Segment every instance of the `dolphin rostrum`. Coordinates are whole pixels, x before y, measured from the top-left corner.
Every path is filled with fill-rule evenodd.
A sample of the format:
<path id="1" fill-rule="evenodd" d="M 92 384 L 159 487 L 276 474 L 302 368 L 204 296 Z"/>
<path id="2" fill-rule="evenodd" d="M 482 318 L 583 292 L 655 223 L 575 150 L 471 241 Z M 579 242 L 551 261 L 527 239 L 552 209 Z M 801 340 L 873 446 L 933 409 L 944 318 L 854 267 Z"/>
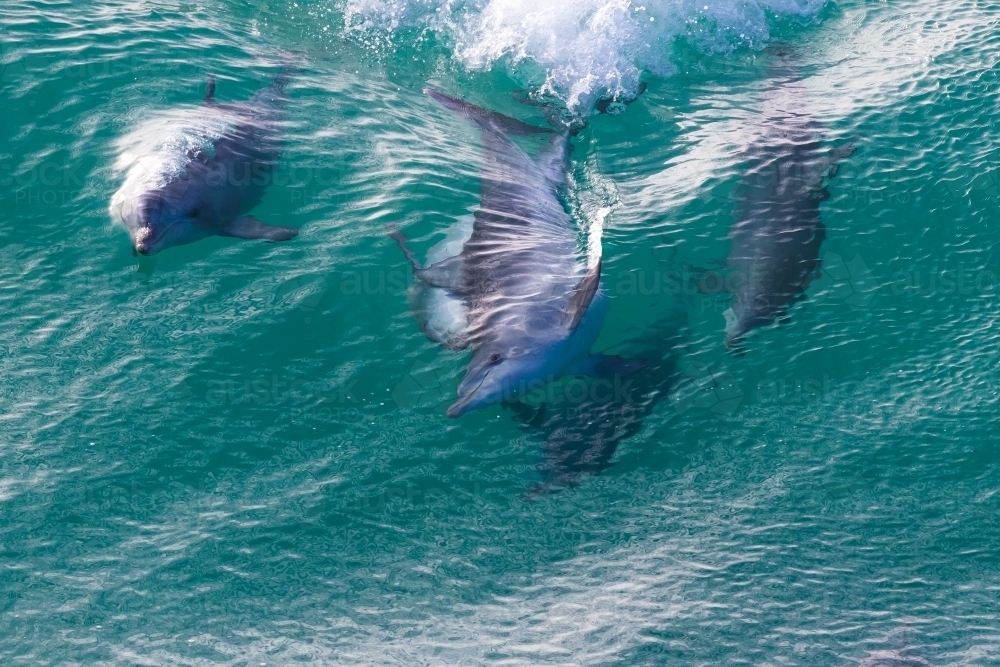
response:
<path id="1" fill-rule="evenodd" d="M 123 222 L 137 254 L 152 255 L 168 247 L 190 243 L 212 235 L 279 241 L 290 239 L 299 232 L 294 228 L 269 226 L 246 214 L 261 201 L 281 154 L 279 131 L 283 118 L 287 75 L 279 73 L 268 87 L 260 91 L 247 102 L 222 104 L 215 100 L 215 79 L 210 78 L 204 105 L 181 110 L 150 122 L 124 139 L 121 166 L 128 169 L 123 185 L 111 199 L 111 216 Z"/>
<path id="2" fill-rule="evenodd" d="M 458 390 L 458 399 L 446 412 L 451 418 L 500 401 L 512 401 L 558 377 L 570 374 L 606 375 L 636 370 L 642 363 L 588 352 L 600 332 L 606 309 L 606 297 L 600 290 L 601 257 L 584 267 L 578 259 L 576 231 L 558 196 L 565 185 L 570 145 L 567 137 L 475 106 L 429 88 L 425 92 L 446 107 L 475 123 L 480 128 L 486 152 L 481 173 L 481 204 L 474 214 L 473 231 L 458 255 L 422 268 L 400 231 L 391 233 L 410 261 L 417 279 L 432 287 L 446 290 L 464 302 L 468 313 L 464 341 L 472 350 L 472 358 Z M 551 134 L 549 142 L 534 161 L 510 139 L 510 135 Z"/>
<path id="3" fill-rule="evenodd" d="M 750 164 L 737 190 L 736 222 L 730 232 L 731 246 L 727 264 L 733 285 L 733 304 L 726 312 L 726 346 L 738 349 L 748 331 L 786 317 L 788 309 L 800 299 L 821 265 L 819 250 L 825 238 L 825 227 L 820 216 L 820 203 L 830 196 L 823 181 L 836 175 L 839 161 L 851 155 L 855 149 L 850 143 L 824 152 L 817 136 L 818 125 L 804 114 L 797 96 L 801 78 L 792 67 L 777 68 L 778 76 L 764 114 L 764 135 L 755 145 Z"/>

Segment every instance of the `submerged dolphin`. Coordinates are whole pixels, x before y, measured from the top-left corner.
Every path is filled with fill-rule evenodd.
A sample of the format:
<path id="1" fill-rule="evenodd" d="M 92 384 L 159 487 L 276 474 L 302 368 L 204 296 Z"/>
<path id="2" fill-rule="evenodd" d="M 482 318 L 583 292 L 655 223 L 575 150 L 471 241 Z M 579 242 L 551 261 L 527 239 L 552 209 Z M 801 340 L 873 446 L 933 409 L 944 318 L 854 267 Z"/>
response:
<path id="1" fill-rule="evenodd" d="M 858 663 L 858 667 L 931 667 L 931 663 L 917 656 L 910 656 L 904 655 L 900 650 L 882 650 L 880 651 L 874 651 L 870 653 Z"/>
<path id="2" fill-rule="evenodd" d="M 568 374 L 604 375 L 636 370 L 640 364 L 610 356 L 588 354 L 602 327 L 607 298 L 600 290 L 600 257 L 587 268 L 578 260 L 576 232 L 557 194 L 565 187 L 569 148 L 568 137 L 478 107 L 428 88 L 427 95 L 480 126 L 486 151 L 481 176 L 481 203 L 474 216 L 473 231 L 459 255 L 423 268 L 408 247 L 406 237 L 396 230 L 391 233 L 412 264 L 415 276 L 431 287 L 445 289 L 465 304 L 467 314 L 466 341 L 474 353 L 458 390 L 458 399 L 446 412 L 452 418 L 499 401 L 512 401 L 556 378 Z M 508 135 L 553 134 L 549 144 L 533 161 Z"/>
<path id="3" fill-rule="evenodd" d="M 789 308 L 800 299 L 820 267 L 819 251 L 826 234 L 820 213 L 820 205 L 829 195 L 823 181 L 836 175 L 838 161 L 852 155 L 854 148 L 849 144 L 825 152 L 817 137 L 819 128 L 815 122 L 802 115 L 802 103 L 797 97 L 801 77 L 788 65 L 779 68 L 763 118 L 764 135 L 754 148 L 749 166 L 737 190 L 736 222 L 730 232 L 731 247 L 727 264 L 734 285 L 732 306 L 726 313 L 726 346 L 738 348 L 748 331 L 786 317 Z"/>
<path id="4" fill-rule="evenodd" d="M 627 377 L 603 378 L 591 381 L 583 388 L 572 388 L 567 385 L 562 393 L 550 392 L 549 399 L 534 407 L 522 402 L 508 405 L 522 429 L 541 437 L 544 459 L 541 469 L 542 483 L 532 491 L 534 495 L 574 486 L 586 475 L 596 475 L 609 467 L 619 444 L 641 431 L 644 422 L 662 400 L 666 399 L 676 380 L 681 338 L 680 332 L 685 322 L 684 309 L 675 308 L 661 314 L 651 326 L 623 342 L 620 347 L 634 357 L 648 360 L 645 366 Z"/>
<path id="5" fill-rule="evenodd" d="M 562 488 L 575 486 L 583 476 L 598 474 L 610 465 L 619 444 L 640 431 L 644 421 L 662 399 L 666 398 L 677 377 L 676 368 L 679 357 L 680 332 L 685 322 L 685 311 L 681 308 L 667 309 L 652 325 L 616 346 L 628 351 L 632 357 L 647 360 L 644 366 L 627 377 L 604 377 L 587 382 L 580 393 L 580 387 L 563 387 L 563 392 L 546 392 L 545 400 L 536 405 L 519 402 L 506 403 L 519 427 L 541 439 L 544 461 L 540 469 L 542 480 L 530 495 L 554 492 Z M 429 285 L 418 278 L 409 289 L 411 310 L 421 329 L 430 340 L 447 349 L 458 350 L 467 346 L 468 309 L 464 301 L 444 288 Z M 426 263 L 442 263 L 461 254 L 462 245 L 472 234 L 473 218 L 469 216 L 458 220 L 446 231 L 446 237 L 427 252 Z"/>
<path id="6" fill-rule="evenodd" d="M 190 243 L 212 235 L 279 241 L 293 238 L 299 231 L 293 228 L 269 226 L 246 214 L 258 204 L 270 183 L 281 152 L 279 128 L 283 120 L 284 90 L 288 76 L 282 74 L 275 77 L 270 85 L 245 103 L 220 104 L 214 100 L 215 80 L 210 79 L 204 105 L 157 119 L 126 138 L 121 163 L 128 171 L 123 184 L 111 199 L 111 215 L 123 223 L 138 254 L 152 255 L 168 247 Z"/>

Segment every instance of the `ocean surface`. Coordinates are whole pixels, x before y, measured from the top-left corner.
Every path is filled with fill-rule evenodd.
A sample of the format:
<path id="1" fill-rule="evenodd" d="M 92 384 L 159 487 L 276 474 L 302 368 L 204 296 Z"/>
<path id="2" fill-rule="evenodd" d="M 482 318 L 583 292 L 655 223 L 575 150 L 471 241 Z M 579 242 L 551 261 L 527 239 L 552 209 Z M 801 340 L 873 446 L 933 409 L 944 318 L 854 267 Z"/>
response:
<path id="1" fill-rule="evenodd" d="M 983 0 L 568 0 L 333 0 L 67 1 L 7 0 L 0 13 L 0 665 L 859 665 L 995 665 L 1000 657 L 1000 4 Z M 427 85 L 541 126 L 553 115 L 587 124 L 574 138 L 567 205 L 586 251 L 588 229 L 603 223 L 603 284 L 611 306 L 596 349 L 649 359 L 647 369 L 601 396 L 580 380 L 563 380 L 521 403 L 446 417 L 469 354 L 443 350 L 423 336 L 408 308 L 409 266 L 385 228 L 405 229 L 421 256 L 478 203 L 482 141 L 476 129 L 423 94 Z M 138 259 L 108 204 L 121 183 L 125 138 L 171 113 L 200 106 L 211 75 L 219 102 L 245 102 L 281 71 L 290 72 L 282 161 L 255 217 L 302 231 L 283 244 L 214 237 Z M 725 263 L 746 156 L 775 140 L 771 109 L 794 110 L 827 148 L 853 143 L 822 201 L 822 270 L 784 322 L 753 331 L 742 354 L 725 349 Z M 780 49 L 798 74 L 778 77 L 772 63 Z"/>

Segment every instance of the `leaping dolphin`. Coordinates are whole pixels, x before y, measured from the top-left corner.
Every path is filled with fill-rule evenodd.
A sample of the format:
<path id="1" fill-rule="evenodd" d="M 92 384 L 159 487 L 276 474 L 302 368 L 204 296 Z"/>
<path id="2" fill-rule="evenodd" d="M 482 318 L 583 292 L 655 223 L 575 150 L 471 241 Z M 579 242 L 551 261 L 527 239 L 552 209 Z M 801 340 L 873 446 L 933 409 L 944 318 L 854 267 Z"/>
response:
<path id="1" fill-rule="evenodd" d="M 452 418 L 500 401 L 512 401 L 558 377 L 569 374 L 624 374 L 641 367 L 642 363 L 588 352 L 600 332 L 606 309 L 606 297 L 600 289 L 601 257 L 585 266 L 578 259 L 576 232 L 558 196 L 565 186 L 570 146 L 567 134 L 557 134 L 476 106 L 428 88 L 426 94 L 479 126 L 486 149 L 481 176 L 481 203 L 474 216 L 472 233 L 457 256 L 422 268 L 401 232 L 391 233 L 411 263 L 417 279 L 434 288 L 443 289 L 466 304 L 467 322 L 464 341 L 472 348 L 472 358 L 458 390 L 458 399 L 446 412 Z M 550 142 L 533 161 L 508 135 L 550 134 Z"/>
<path id="2" fill-rule="evenodd" d="M 750 164 L 737 190 L 736 221 L 730 232 L 731 246 L 727 266 L 735 285 L 732 307 L 726 311 L 726 346 L 739 347 L 748 331 L 786 317 L 788 309 L 803 296 L 807 287 L 820 268 L 820 248 L 825 238 L 825 227 L 820 216 L 820 203 L 830 196 L 823 181 L 836 175 L 839 161 L 851 155 L 854 149 L 849 143 L 825 152 L 818 137 L 818 124 L 804 114 L 798 92 L 802 77 L 780 56 L 783 64 L 772 71 L 775 79 L 762 114 L 764 135 L 755 145 Z"/>
<path id="3" fill-rule="evenodd" d="M 290 239 L 299 232 L 294 228 L 269 226 L 246 214 L 261 201 L 281 154 L 279 130 L 284 114 L 286 75 L 282 73 L 248 102 L 224 104 L 215 101 L 215 80 L 210 78 L 204 105 L 157 118 L 124 139 L 120 166 L 129 169 L 123 184 L 111 199 L 110 214 L 123 223 L 138 254 L 152 255 L 168 247 L 190 243 L 212 235 L 279 241 Z"/>

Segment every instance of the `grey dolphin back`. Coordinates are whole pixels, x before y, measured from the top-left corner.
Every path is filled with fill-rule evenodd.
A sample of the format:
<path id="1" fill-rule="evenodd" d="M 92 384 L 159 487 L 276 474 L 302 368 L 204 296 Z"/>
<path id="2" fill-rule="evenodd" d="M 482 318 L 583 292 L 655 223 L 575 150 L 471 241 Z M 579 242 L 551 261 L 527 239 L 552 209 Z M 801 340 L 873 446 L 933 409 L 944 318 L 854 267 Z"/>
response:
<path id="1" fill-rule="evenodd" d="M 143 161 L 134 162 L 111 202 L 112 214 L 123 221 L 136 254 L 152 255 L 166 248 L 191 243 L 211 235 L 275 241 L 287 240 L 298 233 L 298 229 L 265 225 L 248 213 L 261 202 L 282 153 L 281 122 L 284 116 L 283 83 L 280 76 L 248 101 L 220 103 L 216 98 L 216 77 L 209 76 L 202 106 L 186 109 L 164 123 L 151 123 L 149 134 L 165 133 L 184 137 L 184 141 L 159 142 L 154 145 L 145 140 L 146 130 L 138 134 L 138 151 L 157 155 L 156 168 L 148 169 Z"/>
<path id="2" fill-rule="evenodd" d="M 429 89 L 428 95 L 475 124 L 480 131 L 484 151 L 480 171 L 480 202 L 472 217 L 472 226 L 458 256 L 428 267 L 421 268 L 399 234 L 394 235 L 423 281 L 449 288 L 464 301 L 465 340 L 472 349 L 472 357 L 457 391 L 459 400 L 448 408 L 447 415 L 454 418 L 494 403 L 517 400 L 529 387 L 569 374 L 602 371 L 622 366 L 620 359 L 587 354 L 598 337 L 604 316 L 604 300 L 599 298 L 600 261 L 587 271 L 579 256 L 578 232 L 559 196 L 565 177 L 569 146 L 567 137 L 475 106 Z M 552 139 L 535 161 L 513 140 L 512 135 L 547 134 Z"/>
<path id="3" fill-rule="evenodd" d="M 524 291 L 515 288 L 526 268 L 536 277 L 540 266 L 552 267 L 575 259 L 575 232 L 558 198 L 565 189 L 570 146 L 566 136 L 477 106 L 428 88 L 426 94 L 450 110 L 471 121 L 481 130 L 485 149 L 481 175 L 482 199 L 473 219 L 471 235 L 467 236 L 461 253 L 423 265 L 410 248 L 407 237 L 393 225 L 387 230 L 407 258 L 418 281 L 432 290 L 444 290 L 454 298 L 474 301 L 514 295 Z M 575 328 L 586 311 L 599 282 L 593 278 L 574 288 L 571 282 L 562 291 L 565 296 L 573 293 L 571 313 L 562 321 L 550 317 L 555 325 L 563 324 Z M 509 136 L 551 135 L 551 139 L 533 161 Z M 440 337 L 425 331 L 433 341 L 441 344 Z M 443 295 L 436 295 L 440 306 L 447 300 Z M 567 277 L 574 278 L 576 269 L 572 266 Z M 450 337 L 445 347 L 456 348 Z M 415 313 L 419 324 L 422 314 Z M 469 342 L 463 337 L 461 346 Z"/>
<path id="4" fill-rule="evenodd" d="M 285 97 L 283 91 L 288 79 L 287 74 L 281 73 L 273 78 L 270 85 L 258 91 L 247 102 L 221 103 L 215 99 L 216 81 L 214 76 L 210 77 L 206 92 L 205 106 L 218 109 L 222 113 L 233 113 L 239 120 L 227 135 L 216 141 L 214 163 L 221 169 L 226 169 L 224 182 L 240 193 L 234 197 L 240 201 L 239 211 L 244 215 L 237 217 L 218 231 L 218 235 L 246 239 L 258 239 L 280 241 L 292 238 L 298 234 L 298 229 L 268 225 L 245 213 L 258 205 L 271 183 L 283 150 L 281 135 L 281 123 L 284 118 Z"/>
<path id="5" fill-rule="evenodd" d="M 571 279 L 562 289 L 553 283 L 551 299 L 565 298 L 569 292 L 579 293 L 575 286 L 580 279 L 577 261 L 577 233 L 557 194 L 565 181 L 564 171 L 568 160 L 569 143 L 567 137 L 473 105 L 428 88 L 426 93 L 447 108 L 474 122 L 481 130 L 485 151 L 481 176 L 481 201 L 475 216 L 473 232 L 462 254 L 461 283 L 449 285 L 455 292 L 465 295 L 514 295 L 524 291 L 518 287 L 537 279 L 539 268 L 551 269 L 554 275 Z M 554 134 L 548 146 L 540 154 L 541 164 L 514 143 L 509 135 L 523 135 Z M 577 309 L 581 318 L 591 300 L 586 299 Z M 565 324 L 580 322 L 578 317 Z M 592 298 L 594 290 L 584 292 Z"/>
<path id="6" fill-rule="evenodd" d="M 283 143 L 281 139 L 281 124 L 285 116 L 284 108 L 286 100 L 283 94 L 275 89 L 274 83 L 258 91 L 247 101 L 221 103 L 216 98 L 216 78 L 211 76 L 206 89 L 205 105 L 216 112 L 232 120 L 232 125 L 226 133 L 215 142 L 215 149 L 220 161 L 229 160 L 235 163 L 253 161 L 258 170 L 264 169 L 267 173 L 255 172 L 257 184 L 270 185 L 270 171 L 276 166 L 283 150 Z"/>
<path id="7" fill-rule="evenodd" d="M 820 249 L 827 235 L 819 205 L 830 196 L 825 182 L 837 174 L 839 162 L 854 153 L 854 144 L 848 143 L 829 149 L 824 148 L 821 124 L 803 112 L 801 100 L 802 76 L 785 49 L 775 49 L 776 62 L 768 69 L 775 80 L 759 118 L 764 133 L 754 145 L 742 178 L 734 193 L 736 221 L 730 231 L 731 248 L 727 264 L 731 274 L 738 279 L 732 308 L 726 311 L 726 346 L 741 352 L 744 335 L 755 328 L 786 320 L 791 306 L 805 297 L 806 288 L 821 269 Z"/>
<path id="8" fill-rule="evenodd" d="M 548 183 L 560 196 L 564 196 L 567 185 L 567 175 L 571 148 L 566 134 L 559 134 L 552 137 L 548 145 L 536 156 L 535 161 L 544 174 Z"/>

